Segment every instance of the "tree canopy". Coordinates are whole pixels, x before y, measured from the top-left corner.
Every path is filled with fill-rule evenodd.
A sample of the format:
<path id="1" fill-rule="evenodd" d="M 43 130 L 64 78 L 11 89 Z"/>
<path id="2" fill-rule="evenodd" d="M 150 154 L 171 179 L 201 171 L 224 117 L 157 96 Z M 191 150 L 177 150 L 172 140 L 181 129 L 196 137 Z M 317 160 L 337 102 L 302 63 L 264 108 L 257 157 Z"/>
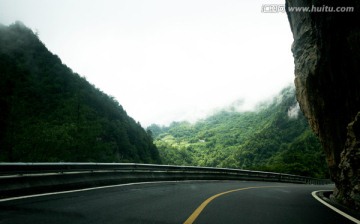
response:
<path id="1" fill-rule="evenodd" d="M 167 127 L 161 127 L 155 124 L 148 127 L 154 135 L 156 144 L 164 163 L 170 164 L 238 168 L 279 172 L 318 177 L 328 177 L 328 172 L 324 155 L 317 137 L 311 131 L 305 118 L 298 107 L 293 86 L 283 89 L 272 101 L 261 104 L 254 111 L 248 112 L 239 112 L 235 109 L 223 110 L 207 118 L 192 124 L 188 122 L 175 122 Z"/>
<path id="2" fill-rule="evenodd" d="M 57 162 L 61 161 L 88 162 L 135 162 L 160 163 L 160 156 L 151 136 L 137 123 L 133 120 L 113 97 L 107 95 L 88 82 L 62 63 L 60 59 L 49 51 L 32 30 L 26 27 L 21 22 L 17 22 L 9 26 L 0 26 L 0 103 L 1 107 L 0 120 L 0 161 L 21 161 L 42 162 L 46 161 Z"/>

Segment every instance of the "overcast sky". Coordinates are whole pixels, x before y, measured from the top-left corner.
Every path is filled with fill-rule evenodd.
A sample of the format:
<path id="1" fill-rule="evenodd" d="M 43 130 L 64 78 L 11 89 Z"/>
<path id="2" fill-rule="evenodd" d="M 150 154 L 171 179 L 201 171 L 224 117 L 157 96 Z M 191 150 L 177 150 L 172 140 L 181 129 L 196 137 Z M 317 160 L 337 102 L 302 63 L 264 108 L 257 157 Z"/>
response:
<path id="1" fill-rule="evenodd" d="M 115 97 L 132 118 L 146 126 L 152 123 L 165 124 L 177 120 L 194 120 L 205 116 L 215 109 L 225 106 L 240 99 L 244 100 L 243 109 L 250 109 L 256 102 L 269 98 L 294 80 L 294 68 L 291 50 L 292 37 L 286 13 L 261 13 L 262 4 L 283 4 L 285 1 L 259 0 L 0 0 L 0 23 L 7 25 L 19 20 L 38 33 L 40 38 L 50 51 L 59 56 L 65 64 L 106 93 Z"/>

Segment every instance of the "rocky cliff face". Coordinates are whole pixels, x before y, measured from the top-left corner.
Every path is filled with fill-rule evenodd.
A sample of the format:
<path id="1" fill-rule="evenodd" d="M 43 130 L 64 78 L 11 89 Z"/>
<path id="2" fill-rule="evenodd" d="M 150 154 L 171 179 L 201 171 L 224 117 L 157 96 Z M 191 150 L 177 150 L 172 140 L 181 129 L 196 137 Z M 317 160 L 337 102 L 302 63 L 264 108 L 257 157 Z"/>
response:
<path id="1" fill-rule="evenodd" d="M 326 154 L 332 178 L 336 185 L 335 197 L 341 202 L 360 211 L 360 172 L 359 168 L 360 156 L 359 146 L 360 138 L 360 117 L 358 113 L 360 109 L 360 22 L 360 1 L 295 0 L 286 0 L 287 13 L 294 39 L 292 49 L 295 62 L 295 82 L 298 100 L 301 108 L 315 133 L 319 136 Z M 328 12 L 291 12 L 291 7 L 307 7 L 314 10 L 323 10 L 327 7 Z M 338 6 L 353 7 L 354 12 L 329 12 L 330 8 L 336 10 Z"/>

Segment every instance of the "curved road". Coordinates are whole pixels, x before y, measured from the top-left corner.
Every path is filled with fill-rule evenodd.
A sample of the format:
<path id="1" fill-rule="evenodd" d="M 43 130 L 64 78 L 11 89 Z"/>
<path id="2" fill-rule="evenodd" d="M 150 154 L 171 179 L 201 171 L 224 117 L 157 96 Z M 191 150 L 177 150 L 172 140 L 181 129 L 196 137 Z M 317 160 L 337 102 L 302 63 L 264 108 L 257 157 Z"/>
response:
<path id="1" fill-rule="evenodd" d="M 242 223 L 246 224 L 263 223 L 272 223 L 276 224 L 287 223 L 325 224 L 338 223 L 344 224 L 352 222 L 323 205 L 312 197 L 311 192 L 318 190 L 331 190 L 333 185 L 321 186 L 243 181 L 191 181 L 187 182 L 178 182 L 135 184 L 76 192 L 35 197 L 0 202 L 0 224 L 37 224 L 44 223 L 48 224 L 57 223 L 61 224 L 96 223 L 116 224 L 123 223 L 204 223 L 208 224 L 215 223 Z"/>

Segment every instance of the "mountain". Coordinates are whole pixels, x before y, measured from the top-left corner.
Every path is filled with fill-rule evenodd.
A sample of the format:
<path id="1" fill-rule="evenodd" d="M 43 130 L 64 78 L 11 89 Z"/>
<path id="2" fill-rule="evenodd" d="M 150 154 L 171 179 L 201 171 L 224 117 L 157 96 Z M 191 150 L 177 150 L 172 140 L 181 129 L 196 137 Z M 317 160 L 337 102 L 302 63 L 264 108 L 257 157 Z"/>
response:
<path id="1" fill-rule="evenodd" d="M 71 161 L 76 162 L 132 162 L 161 163 L 159 153 L 150 135 L 137 123 L 132 119 L 115 99 L 107 95 L 88 82 L 62 63 L 58 57 L 50 52 L 34 33 L 20 22 L 8 26 L 0 25 L 0 103 L 1 107 L 0 120 L 0 161 L 47 162 Z"/>
<path id="2" fill-rule="evenodd" d="M 271 171 L 318 177 L 328 177 L 328 172 L 324 155 L 317 137 L 310 130 L 306 119 L 300 111 L 296 100 L 294 87 L 290 86 L 284 89 L 270 102 L 261 103 L 254 112 L 239 112 L 233 107 L 227 110 L 223 110 L 207 118 L 192 124 L 188 122 L 173 122 L 169 127 L 161 127 L 154 124 L 148 128 L 152 133 L 164 163 L 182 165 L 225 167 Z"/>

